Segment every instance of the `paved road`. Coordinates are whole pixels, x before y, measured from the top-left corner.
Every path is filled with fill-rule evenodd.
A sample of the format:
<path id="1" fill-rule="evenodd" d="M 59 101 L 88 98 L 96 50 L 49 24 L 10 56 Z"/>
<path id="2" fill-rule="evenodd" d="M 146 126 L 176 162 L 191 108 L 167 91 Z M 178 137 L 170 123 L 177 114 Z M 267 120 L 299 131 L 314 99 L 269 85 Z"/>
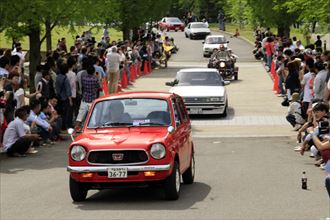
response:
<path id="1" fill-rule="evenodd" d="M 183 186 L 180 200 L 172 202 L 164 201 L 158 189 L 142 189 L 90 191 L 86 203 L 72 203 L 68 187 L 68 175 L 66 171 L 66 152 L 68 142 L 62 142 L 54 146 L 40 149 L 38 154 L 24 158 L 7 158 L 0 155 L 0 219 L 325 219 L 329 214 L 329 203 L 323 184 L 324 173 L 314 166 L 312 161 L 307 155 L 303 157 L 297 155 L 292 149 L 294 145 L 293 133 L 283 119 L 286 109 L 279 106 L 280 100 L 271 93 L 272 84 L 262 65 L 249 57 L 251 46 L 238 39 L 230 39 L 230 46 L 240 57 L 239 63 L 240 71 L 239 81 L 228 86 L 230 113 L 227 118 L 207 117 L 194 117 L 192 120 L 196 152 L 197 173 L 195 185 Z M 179 54 L 173 56 L 168 69 L 154 71 L 153 73 L 138 80 L 129 90 L 168 90 L 164 83 L 173 79 L 176 71 L 183 66 L 204 66 L 207 61 L 201 54 L 201 41 L 184 39 L 183 33 L 172 33 L 180 48 Z M 309 190 L 305 191 L 301 190 L 300 180 L 302 170 L 307 172 Z"/>

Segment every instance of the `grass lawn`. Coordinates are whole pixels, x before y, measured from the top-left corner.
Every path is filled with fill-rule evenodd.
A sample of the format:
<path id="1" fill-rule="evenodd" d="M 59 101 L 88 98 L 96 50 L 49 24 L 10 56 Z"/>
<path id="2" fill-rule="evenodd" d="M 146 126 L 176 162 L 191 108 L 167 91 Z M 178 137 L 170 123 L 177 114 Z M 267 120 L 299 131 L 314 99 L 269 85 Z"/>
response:
<path id="1" fill-rule="evenodd" d="M 55 27 L 52 32 L 52 47 L 53 51 L 55 49 L 57 44 L 57 40 L 62 38 L 63 37 L 67 38 L 66 39 L 68 50 L 70 46 L 74 45 L 75 36 L 80 35 L 85 31 L 89 30 L 92 27 L 88 26 L 77 26 L 74 31 L 69 29 L 71 28 L 67 27 Z M 6 37 L 4 32 L 0 32 L 0 48 L 11 48 L 11 40 Z M 109 29 L 110 41 L 115 40 L 122 39 L 122 32 L 115 29 Z M 93 36 L 98 43 L 101 40 L 103 29 L 93 28 L 91 31 Z M 29 41 L 28 37 L 24 37 L 21 41 L 23 50 L 29 50 Z M 45 39 L 41 46 L 41 51 L 46 51 L 46 41 Z M 43 37 L 43 33 L 42 36 L 40 37 Z"/>
<path id="2" fill-rule="evenodd" d="M 252 26 L 248 25 L 245 25 L 243 29 L 240 30 L 239 28 L 239 24 L 233 23 L 226 23 L 226 31 L 228 32 L 235 33 L 235 32 L 238 27 L 240 35 L 246 38 L 250 41 L 253 42 L 255 41 L 254 32 Z M 296 29 L 292 28 L 290 34 L 291 35 L 290 37 L 296 36 L 297 38 L 297 39 L 301 40 L 303 45 L 306 45 L 306 40 L 304 36 L 299 29 Z M 218 24 L 216 23 L 211 23 L 210 26 L 211 29 L 218 29 Z M 274 33 L 277 33 L 277 31 L 274 27 L 270 30 Z"/>

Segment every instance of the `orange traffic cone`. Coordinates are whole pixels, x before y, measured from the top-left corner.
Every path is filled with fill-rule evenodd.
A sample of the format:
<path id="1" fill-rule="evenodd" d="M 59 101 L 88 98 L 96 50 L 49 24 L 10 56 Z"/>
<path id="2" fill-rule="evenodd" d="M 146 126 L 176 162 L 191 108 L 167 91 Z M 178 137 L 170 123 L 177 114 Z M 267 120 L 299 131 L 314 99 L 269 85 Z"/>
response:
<path id="1" fill-rule="evenodd" d="M 107 80 L 104 80 L 103 83 L 103 91 L 105 96 L 109 95 L 108 94 L 108 89 Z"/>
<path id="2" fill-rule="evenodd" d="M 136 78 L 136 68 L 135 64 L 133 64 L 130 66 L 131 80 L 133 82 L 135 82 Z"/>
<path id="3" fill-rule="evenodd" d="M 138 62 L 137 74 L 139 78 L 142 74 L 141 71 L 141 62 Z"/>
<path id="4" fill-rule="evenodd" d="M 277 94 L 280 94 L 280 89 L 278 84 L 279 80 L 279 78 L 277 74 L 275 73 L 274 83 L 273 87 L 273 91 Z"/>
<path id="5" fill-rule="evenodd" d="M 152 72 L 152 68 L 151 63 L 152 62 L 148 61 L 148 72 L 151 73 Z"/>
<path id="6" fill-rule="evenodd" d="M 127 88 L 128 85 L 128 81 L 126 71 L 124 70 L 122 74 L 121 84 L 122 88 Z"/>

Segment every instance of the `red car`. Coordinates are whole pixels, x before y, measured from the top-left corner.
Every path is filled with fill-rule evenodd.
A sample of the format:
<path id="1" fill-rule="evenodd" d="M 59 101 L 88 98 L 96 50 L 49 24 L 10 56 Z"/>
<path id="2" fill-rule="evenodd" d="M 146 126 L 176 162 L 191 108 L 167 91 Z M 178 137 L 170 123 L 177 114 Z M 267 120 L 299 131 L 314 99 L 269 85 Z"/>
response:
<path id="1" fill-rule="evenodd" d="M 184 31 L 185 25 L 179 18 L 175 17 L 164 17 L 159 23 L 159 27 L 164 29 L 165 30 L 169 31 L 172 30 L 177 31 L 179 30 Z"/>
<path id="2" fill-rule="evenodd" d="M 175 94 L 163 92 L 133 92 L 117 94 L 95 100 L 88 114 L 81 134 L 74 139 L 68 150 L 68 165 L 67 169 L 70 173 L 70 194 L 74 201 L 84 201 L 88 190 L 130 186 L 147 186 L 157 184 L 163 187 L 166 198 L 172 200 L 178 199 L 180 190 L 181 178 L 185 184 L 193 184 L 195 172 L 194 149 L 190 120 L 181 97 Z"/>

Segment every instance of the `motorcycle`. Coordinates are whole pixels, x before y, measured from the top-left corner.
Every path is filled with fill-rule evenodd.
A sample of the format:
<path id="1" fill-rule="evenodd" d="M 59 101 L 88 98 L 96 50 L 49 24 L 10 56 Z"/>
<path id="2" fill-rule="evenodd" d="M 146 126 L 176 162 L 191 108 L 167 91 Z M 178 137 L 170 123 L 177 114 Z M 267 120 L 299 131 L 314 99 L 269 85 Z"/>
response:
<path id="1" fill-rule="evenodd" d="M 232 79 L 234 76 L 234 80 L 238 80 L 238 70 L 239 68 L 235 66 L 235 62 L 236 62 L 233 58 L 229 59 L 224 57 L 219 57 L 221 58 L 212 58 L 210 59 L 208 64 L 208 68 L 217 68 L 220 74 L 224 80 L 228 79 Z"/>

